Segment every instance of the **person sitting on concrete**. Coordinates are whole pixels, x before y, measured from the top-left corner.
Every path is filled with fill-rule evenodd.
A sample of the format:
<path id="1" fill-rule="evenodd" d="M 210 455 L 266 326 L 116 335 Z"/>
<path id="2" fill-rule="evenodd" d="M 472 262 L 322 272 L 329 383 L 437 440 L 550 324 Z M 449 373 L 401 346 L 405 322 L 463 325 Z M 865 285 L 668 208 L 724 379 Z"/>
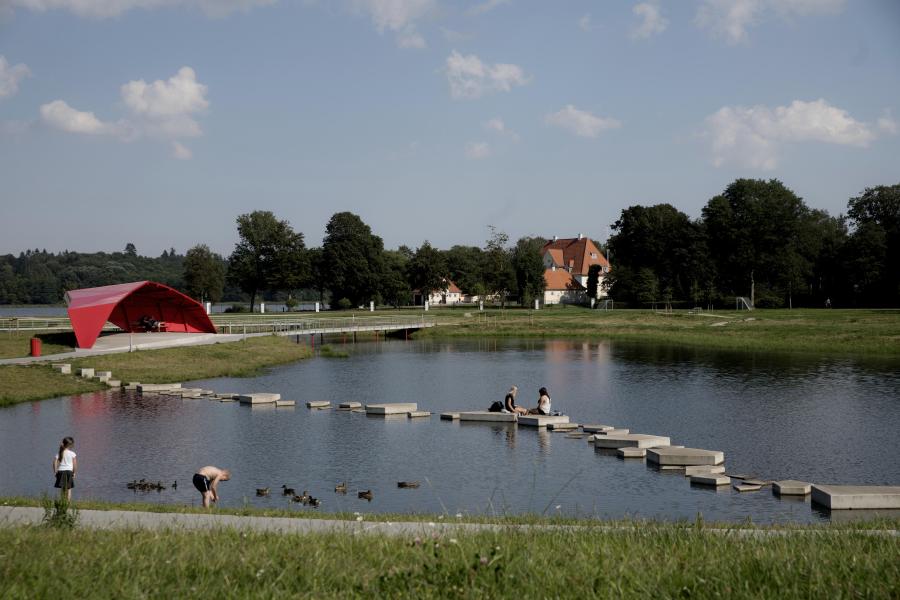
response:
<path id="1" fill-rule="evenodd" d="M 139 319 L 138 323 L 146 332 L 150 332 L 157 328 L 160 323 L 152 317 L 148 315 L 144 315 Z"/>
<path id="2" fill-rule="evenodd" d="M 527 414 L 527 410 L 524 408 L 516 406 L 515 399 L 518 390 L 517 386 L 512 385 L 504 400 L 504 408 L 503 412 L 518 414 Z"/>
<path id="3" fill-rule="evenodd" d="M 539 399 L 537 407 L 528 411 L 528 415 L 551 415 L 551 401 L 546 386 L 539 389 Z"/>
<path id="4" fill-rule="evenodd" d="M 194 475 L 192 480 L 195 487 L 201 494 L 204 508 L 210 508 L 210 502 L 217 502 L 219 498 L 217 491 L 217 486 L 220 481 L 226 481 L 230 479 L 230 473 L 227 469 L 223 469 L 213 466 L 205 466 L 197 471 Z"/>

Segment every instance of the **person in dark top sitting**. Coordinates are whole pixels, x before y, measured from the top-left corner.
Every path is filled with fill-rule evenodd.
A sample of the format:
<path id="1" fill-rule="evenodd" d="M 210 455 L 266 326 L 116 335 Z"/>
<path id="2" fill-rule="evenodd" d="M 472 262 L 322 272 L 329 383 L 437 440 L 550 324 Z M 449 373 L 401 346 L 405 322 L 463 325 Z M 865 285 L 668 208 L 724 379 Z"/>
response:
<path id="1" fill-rule="evenodd" d="M 517 386 L 512 385 L 504 400 L 504 410 L 507 412 L 517 414 L 526 414 L 527 410 L 524 408 L 516 406 L 515 399 L 518 390 Z"/>
<path id="2" fill-rule="evenodd" d="M 157 327 L 159 322 L 152 317 L 148 315 L 144 315 L 139 319 L 138 324 L 147 332 L 153 331 Z"/>

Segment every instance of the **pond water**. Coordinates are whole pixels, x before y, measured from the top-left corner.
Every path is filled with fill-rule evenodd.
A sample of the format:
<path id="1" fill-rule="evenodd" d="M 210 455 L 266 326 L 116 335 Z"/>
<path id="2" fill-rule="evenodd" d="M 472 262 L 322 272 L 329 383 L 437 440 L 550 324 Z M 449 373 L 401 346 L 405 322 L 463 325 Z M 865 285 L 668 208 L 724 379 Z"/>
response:
<path id="1" fill-rule="evenodd" d="M 623 460 L 563 434 L 497 424 L 471 424 L 439 420 L 439 411 L 484 409 L 513 383 L 520 387 L 519 404 L 534 405 L 540 385 L 548 387 L 555 407 L 579 423 L 609 423 L 639 432 L 670 436 L 673 444 L 725 451 L 727 469 L 770 479 L 790 478 L 822 483 L 900 485 L 900 463 L 894 457 L 900 425 L 900 370 L 897 362 L 781 355 L 712 352 L 660 346 L 571 341 L 476 340 L 362 342 L 346 346 L 352 356 L 345 359 L 319 357 L 270 370 L 257 378 L 203 380 L 192 385 L 228 392 L 272 391 L 299 402 L 296 408 L 255 408 L 229 403 L 105 392 L 13 406 L 0 412 L 0 495 L 38 495 L 50 489 L 52 456 L 64 434 L 75 436 L 80 468 L 75 497 L 111 500 L 197 504 L 199 497 L 189 482 L 193 471 L 208 463 L 230 468 L 235 476 L 220 487 L 223 506 L 287 507 L 289 503 L 276 492 L 283 483 L 318 496 L 327 511 L 461 513 L 541 513 L 580 516 L 694 519 L 700 512 L 707 521 L 804 522 L 871 514 L 822 512 L 805 500 L 778 499 L 766 488 L 754 494 L 692 486 L 683 475 L 655 470 L 643 460 Z M 413 402 L 435 414 L 429 419 L 382 419 L 351 412 L 307 410 L 301 403 L 308 401 Z M 141 478 L 180 483 L 177 490 L 136 494 L 126 489 L 126 482 Z M 421 480 L 419 489 L 397 489 L 400 480 Z M 272 497 L 256 498 L 256 487 L 272 487 Z M 356 498 L 356 490 L 373 490 L 372 502 Z M 349 494 L 334 494 L 334 485 L 346 480 Z"/>

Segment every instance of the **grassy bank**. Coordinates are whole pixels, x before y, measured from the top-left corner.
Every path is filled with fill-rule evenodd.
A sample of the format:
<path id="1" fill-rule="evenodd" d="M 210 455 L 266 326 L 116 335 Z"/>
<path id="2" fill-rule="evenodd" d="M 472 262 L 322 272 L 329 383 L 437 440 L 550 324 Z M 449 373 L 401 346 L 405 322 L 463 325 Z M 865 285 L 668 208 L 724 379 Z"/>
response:
<path id="1" fill-rule="evenodd" d="M 434 310 L 428 315 L 439 323 L 453 326 L 421 330 L 416 336 L 451 337 L 574 337 L 661 343 L 724 350 L 792 352 L 900 357 L 900 310 L 835 310 L 815 309 L 736 311 L 697 315 L 682 311 L 666 314 L 643 310 L 623 310 L 603 311 L 572 307 L 556 307 L 537 311 L 524 310 L 486 311 Z"/>
<path id="2" fill-rule="evenodd" d="M 616 527 L 640 529 L 660 525 L 659 521 L 635 519 L 620 519 L 616 520 L 555 515 L 525 514 L 484 515 L 480 514 L 382 513 L 334 512 L 296 508 L 222 507 L 215 507 L 209 510 L 193 505 L 169 504 L 142 502 L 111 502 L 99 500 L 76 499 L 77 508 L 85 510 L 99 510 L 134 511 L 154 513 L 205 514 L 302 519 L 322 519 L 356 521 L 361 516 L 365 522 L 415 522 L 448 524 L 459 523 L 498 524 L 508 526 L 575 526 L 581 528 L 603 528 Z M 809 530 L 874 530 L 889 531 L 900 530 L 900 517 L 881 517 L 834 523 L 826 521 L 815 523 L 781 523 L 773 525 L 759 525 L 746 520 L 739 523 L 701 521 L 705 529 Z M 0 497 L 0 506 L 25 507 L 42 507 L 41 498 L 27 497 Z M 664 522 L 667 527 L 678 528 L 697 528 L 697 521 Z"/>
<path id="3" fill-rule="evenodd" d="M 240 342 L 105 355 L 69 360 L 75 373 L 78 368 L 85 367 L 112 371 L 114 378 L 124 381 L 138 381 L 146 383 L 175 382 L 218 377 L 245 377 L 255 375 L 267 367 L 296 361 L 312 356 L 308 346 L 295 344 L 285 337 L 265 336 L 248 339 Z M 106 388 L 105 384 L 84 381 L 72 375 L 60 375 L 43 366 L 0 366 L 0 406 Z"/>
<path id="4" fill-rule="evenodd" d="M 623 531 L 545 531 L 442 534 L 423 538 L 340 534 L 264 534 L 228 530 L 183 532 L 60 530 L 21 528 L 0 529 L 0 598 L 69 597 L 113 598 L 152 597 L 436 597 L 599 597 L 838 598 L 842 597 L 897 598 L 900 577 L 900 539 L 854 532 L 837 535 L 751 536 L 705 534 L 699 529 L 657 524 Z"/>
<path id="5" fill-rule="evenodd" d="M 35 331 L 7 332 L 0 332 L 0 358 L 12 358 L 30 356 L 30 339 L 37 336 L 42 342 L 42 354 L 46 355 L 73 351 L 75 344 L 74 334 L 70 332 L 60 332 L 40 330 Z"/>

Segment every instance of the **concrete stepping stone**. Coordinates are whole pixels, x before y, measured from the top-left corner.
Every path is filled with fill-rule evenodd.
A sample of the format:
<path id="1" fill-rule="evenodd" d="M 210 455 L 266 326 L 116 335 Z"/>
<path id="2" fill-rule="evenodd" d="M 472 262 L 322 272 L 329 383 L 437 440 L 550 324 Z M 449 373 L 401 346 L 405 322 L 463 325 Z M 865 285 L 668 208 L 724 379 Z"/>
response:
<path id="1" fill-rule="evenodd" d="M 811 493 L 811 483 L 795 480 L 781 480 L 773 482 L 773 493 L 780 495 L 803 496 L 807 495 Z"/>
<path id="2" fill-rule="evenodd" d="M 900 486 L 868 486 L 846 485 L 827 485 L 813 484 L 811 490 L 813 503 L 835 510 L 866 509 L 900 509 Z"/>
<path id="3" fill-rule="evenodd" d="M 500 422 L 517 422 L 517 415 L 513 413 L 507 413 L 484 411 L 459 412 L 459 421 Z"/>
<path id="4" fill-rule="evenodd" d="M 565 437 L 567 438 L 574 439 L 582 439 L 589 436 L 590 434 L 582 432 L 569 432 L 571 433 L 566 433 Z"/>
<path id="5" fill-rule="evenodd" d="M 363 408 L 358 408 L 354 409 L 350 409 L 352 410 L 349 412 L 356 413 L 366 413 L 366 410 Z"/>
<path id="6" fill-rule="evenodd" d="M 344 402 L 339 404 L 339 408 L 342 409 L 349 409 L 360 408 L 362 407 L 362 403 L 358 402 Z"/>
<path id="7" fill-rule="evenodd" d="M 448 420 L 452 421 L 460 419 L 460 412 L 445 412 L 440 414 L 440 420 Z"/>
<path id="8" fill-rule="evenodd" d="M 743 480 L 745 484 L 750 485 L 758 485 L 762 487 L 770 485 L 773 482 L 769 481 L 752 478 L 747 478 Z"/>
<path id="9" fill-rule="evenodd" d="M 416 403 L 380 403 L 378 404 L 369 404 L 365 405 L 365 410 L 367 414 L 378 415 L 404 414 L 410 412 L 417 411 L 418 407 Z"/>
<path id="10" fill-rule="evenodd" d="M 277 400 L 275 403 L 276 407 L 293 407 L 296 405 L 296 401 L 292 400 Z"/>
<path id="11" fill-rule="evenodd" d="M 93 379 L 94 379 L 101 383 L 105 383 L 109 381 L 109 377 L 105 376 L 94 376 Z"/>
<path id="12" fill-rule="evenodd" d="M 547 425 L 548 430 L 555 431 L 570 431 L 578 429 L 579 425 L 576 423 L 551 423 Z"/>
<path id="13" fill-rule="evenodd" d="M 111 378 L 112 376 L 112 372 L 110 371 L 95 371 L 94 376 L 97 377 L 102 377 Z"/>
<path id="14" fill-rule="evenodd" d="M 598 433 L 616 429 L 615 427 L 610 425 L 596 424 L 582 424 L 582 430 L 587 433 Z"/>
<path id="15" fill-rule="evenodd" d="M 65 363 L 54 363 L 50 365 L 52 369 L 62 374 L 72 374 L 71 368 L 71 364 Z"/>
<path id="16" fill-rule="evenodd" d="M 647 452 L 645 448 L 631 447 L 623 447 L 617 449 L 617 455 L 622 458 L 644 458 Z"/>
<path id="17" fill-rule="evenodd" d="M 160 392 L 169 391 L 177 388 L 181 388 L 181 383 L 157 384 L 146 384 L 140 383 L 136 386 L 139 393 L 152 392 L 158 393 Z"/>
<path id="18" fill-rule="evenodd" d="M 661 446 L 667 446 L 669 442 L 669 437 L 641 434 L 629 434 L 615 435 L 607 434 L 605 435 L 596 435 L 594 443 L 596 447 L 609 448 L 618 448 L 631 447 L 643 449 Z"/>
<path id="19" fill-rule="evenodd" d="M 598 436 L 609 435 L 626 435 L 630 433 L 630 429 L 624 428 L 617 428 L 615 429 L 611 429 L 603 431 L 599 431 L 594 434 Z"/>
<path id="20" fill-rule="evenodd" d="M 724 465 L 694 465 L 696 466 L 674 467 L 675 469 L 683 469 L 685 476 L 689 476 L 701 474 L 725 474 L 725 469 Z M 668 468 L 667 466 L 662 468 Z"/>
<path id="21" fill-rule="evenodd" d="M 540 415 L 520 415 L 518 418 L 518 425 L 523 426 L 541 428 L 546 428 L 549 424 L 565 423 L 569 423 L 569 417 L 562 415 L 558 416 Z"/>
<path id="22" fill-rule="evenodd" d="M 119 380 L 108 379 L 106 382 L 109 387 L 116 388 L 121 387 L 121 381 Z"/>
<path id="23" fill-rule="evenodd" d="M 724 462 L 724 453 L 720 451 L 715 451 L 693 448 L 678 448 L 667 447 L 649 449 L 647 455 L 648 461 L 661 465 L 676 465 L 681 466 L 704 465 L 716 465 Z"/>
<path id="24" fill-rule="evenodd" d="M 408 418 L 417 418 L 430 417 L 432 412 L 426 411 L 411 411 L 407 413 Z"/>
<path id="25" fill-rule="evenodd" d="M 219 396 L 215 398 L 220 402 L 234 402 L 235 400 L 236 399 L 232 396 Z"/>
<path id="26" fill-rule="evenodd" d="M 92 378 L 94 375 L 94 369 L 92 368 L 80 368 L 78 371 L 79 376 L 83 378 Z"/>
<path id="27" fill-rule="evenodd" d="M 129 382 L 128 384 L 123 387 L 127 390 L 134 390 L 136 391 L 141 384 L 139 383 L 141 382 Z"/>
<path id="28" fill-rule="evenodd" d="M 730 478 L 722 474 L 698 474 L 690 476 L 690 483 L 695 484 L 713 486 L 723 486 L 728 485 L 732 482 Z"/>
<path id="29" fill-rule="evenodd" d="M 252 393 L 240 395 L 238 399 L 241 404 L 248 404 L 252 405 L 259 404 L 271 404 L 281 399 L 280 393 Z"/>
<path id="30" fill-rule="evenodd" d="M 326 401 L 310 401 L 306 403 L 306 408 L 325 408 L 331 406 L 330 402 Z"/>
<path id="31" fill-rule="evenodd" d="M 732 486 L 736 491 L 741 492 L 751 492 L 758 491 L 763 487 L 760 485 L 751 484 L 743 483 L 739 483 L 735 482 Z"/>

